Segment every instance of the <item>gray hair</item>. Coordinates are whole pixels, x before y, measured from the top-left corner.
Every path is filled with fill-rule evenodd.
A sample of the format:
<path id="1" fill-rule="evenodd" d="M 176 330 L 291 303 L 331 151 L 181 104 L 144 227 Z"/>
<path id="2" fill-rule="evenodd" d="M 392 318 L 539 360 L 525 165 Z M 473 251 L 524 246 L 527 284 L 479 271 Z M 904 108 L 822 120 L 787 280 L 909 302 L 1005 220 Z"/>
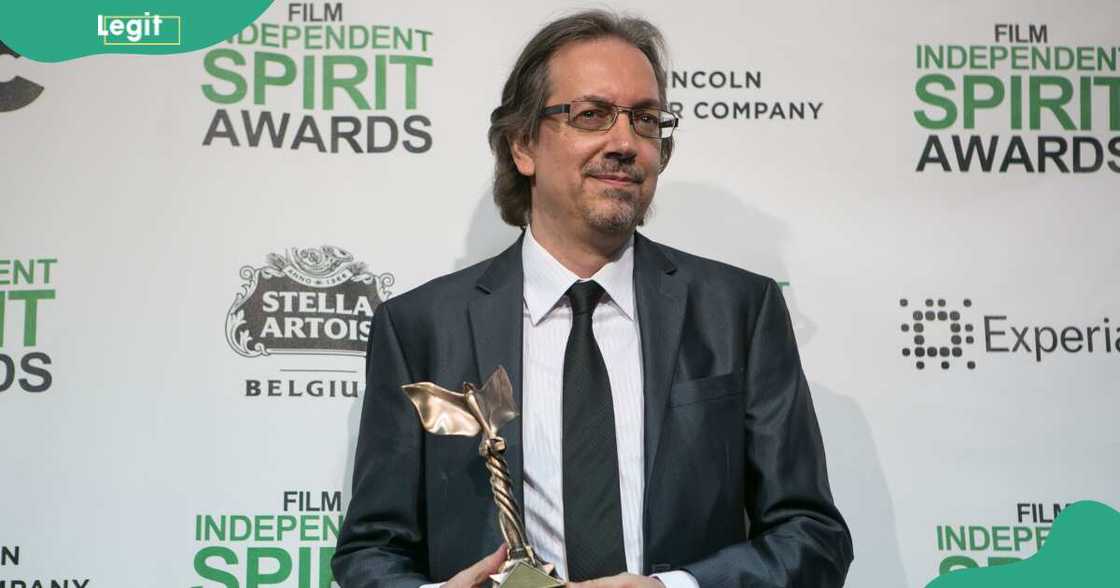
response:
<path id="1" fill-rule="evenodd" d="M 539 115 L 550 93 L 549 76 L 549 60 L 558 49 L 571 42 L 615 37 L 631 44 L 647 57 L 655 74 L 662 108 L 666 107 L 667 74 L 665 67 L 665 44 L 663 36 L 653 24 L 639 17 L 625 16 L 602 10 L 591 10 L 564 17 L 547 24 L 527 44 L 518 58 L 502 91 L 501 104 L 492 111 L 488 138 L 495 160 L 493 195 L 503 220 L 510 225 L 521 227 L 528 225 L 531 206 L 531 180 L 519 172 L 513 160 L 512 142 L 536 140 L 539 130 Z M 667 165 L 673 149 L 673 138 L 661 140 L 661 169 Z"/>

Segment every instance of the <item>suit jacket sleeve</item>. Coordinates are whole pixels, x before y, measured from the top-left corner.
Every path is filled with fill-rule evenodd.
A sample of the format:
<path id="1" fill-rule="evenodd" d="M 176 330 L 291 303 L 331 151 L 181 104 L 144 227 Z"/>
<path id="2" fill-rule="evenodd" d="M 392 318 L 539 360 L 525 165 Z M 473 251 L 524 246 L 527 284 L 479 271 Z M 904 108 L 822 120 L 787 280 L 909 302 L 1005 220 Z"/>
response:
<path id="1" fill-rule="evenodd" d="M 748 541 L 726 547 L 702 560 L 683 567 L 697 579 L 701 587 L 829 587 L 842 585 L 853 556 L 849 529 L 833 503 L 828 482 L 823 445 L 807 382 L 801 367 L 789 315 L 777 284 L 770 280 L 750 333 L 747 363 L 745 407 L 745 507 L 750 523 Z"/>
<path id="2" fill-rule="evenodd" d="M 416 411 L 400 388 L 411 381 L 409 369 L 396 333 L 387 302 L 377 308 L 373 317 L 366 363 L 366 384 L 354 465 L 352 497 L 339 537 L 338 546 L 331 563 L 336 580 L 344 588 L 415 588 L 428 583 L 422 500 L 423 490 L 422 433 Z"/>

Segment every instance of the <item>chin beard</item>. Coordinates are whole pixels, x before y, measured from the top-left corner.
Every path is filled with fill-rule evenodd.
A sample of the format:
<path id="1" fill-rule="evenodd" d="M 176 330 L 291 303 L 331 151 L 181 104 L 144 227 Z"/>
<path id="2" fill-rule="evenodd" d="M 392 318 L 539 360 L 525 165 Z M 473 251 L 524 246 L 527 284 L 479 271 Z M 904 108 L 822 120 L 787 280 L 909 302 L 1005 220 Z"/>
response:
<path id="1" fill-rule="evenodd" d="M 595 209 L 585 211 L 589 224 L 597 229 L 606 233 L 617 234 L 633 232 L 636 228 L 644 223 L 646 208 L 641 206 L 633 193 L 625 190 L 607 189 L 601 195 L 612 202 L 609 210 Z"/>

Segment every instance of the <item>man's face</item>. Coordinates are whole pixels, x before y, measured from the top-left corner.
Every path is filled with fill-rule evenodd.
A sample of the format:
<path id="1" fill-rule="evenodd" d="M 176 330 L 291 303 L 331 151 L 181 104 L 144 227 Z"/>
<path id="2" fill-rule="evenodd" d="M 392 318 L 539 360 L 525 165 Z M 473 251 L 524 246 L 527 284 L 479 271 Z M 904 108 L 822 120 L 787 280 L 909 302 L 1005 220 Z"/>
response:
<path id="1" fill-rule="evenodd" d="M 532 177 L 533 197 L 531 217 L 534 227 L 547 223 L 551 229 L 572 237 L 627 233 L 633 230 L 643 218 L 655 192 L 660 164 L 661 141 L 634 134 L 627 113 L 620 113 L 612 128 L 606 131 L 581 130 L 568 124 L 566 113 L 542 118 L 539 136 L 532 143 L 513 149 L 520 173 Z M 570 43 L 562 47 L 552 56 L 549 66 L 550 90 L 547 106 L 578 100 L 595 100 L 623 106 L 660 106 L 657 81 L 651 63 L 639 49 L 616 37 Z"/>

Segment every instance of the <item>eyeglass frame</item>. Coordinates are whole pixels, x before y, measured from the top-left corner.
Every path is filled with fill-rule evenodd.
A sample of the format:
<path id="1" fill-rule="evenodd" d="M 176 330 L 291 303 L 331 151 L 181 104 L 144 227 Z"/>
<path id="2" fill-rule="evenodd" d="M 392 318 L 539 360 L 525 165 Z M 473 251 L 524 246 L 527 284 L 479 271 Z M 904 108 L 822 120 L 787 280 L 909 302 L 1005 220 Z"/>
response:
<path id="1" fill-rule="evenodd" d="M 651 137 L 640 133 L 635 125 L 633 111 L 654 111 L 666 114 L 673 118 L 669 120 L 659 120 L 659 129 L 667 128 L 675 130 L 679 124 L 680 118 L 672 112 L 651 106 L 634 106 L 626 107 L 600 100 L 579 99 L 564 103 L 548 106 L 542 109 L 539 114 L 541 118 L 558 114 L 568 114 L 567 123 L 578 130 L 592 132 L 602 132 L 609 131 L 614 125 L 622 112 L 627 113 L 630 126 L 635 134 L 644 138 L 663 140 L 671 138 L 674 130 L 669 130 L 669 135 L 664 137 Z M 613 117 L 609 125 L 601 129 L 588 129 L 572 124 L 572 105 L 581 102 L 596 104 L 610 107 Z"/>

